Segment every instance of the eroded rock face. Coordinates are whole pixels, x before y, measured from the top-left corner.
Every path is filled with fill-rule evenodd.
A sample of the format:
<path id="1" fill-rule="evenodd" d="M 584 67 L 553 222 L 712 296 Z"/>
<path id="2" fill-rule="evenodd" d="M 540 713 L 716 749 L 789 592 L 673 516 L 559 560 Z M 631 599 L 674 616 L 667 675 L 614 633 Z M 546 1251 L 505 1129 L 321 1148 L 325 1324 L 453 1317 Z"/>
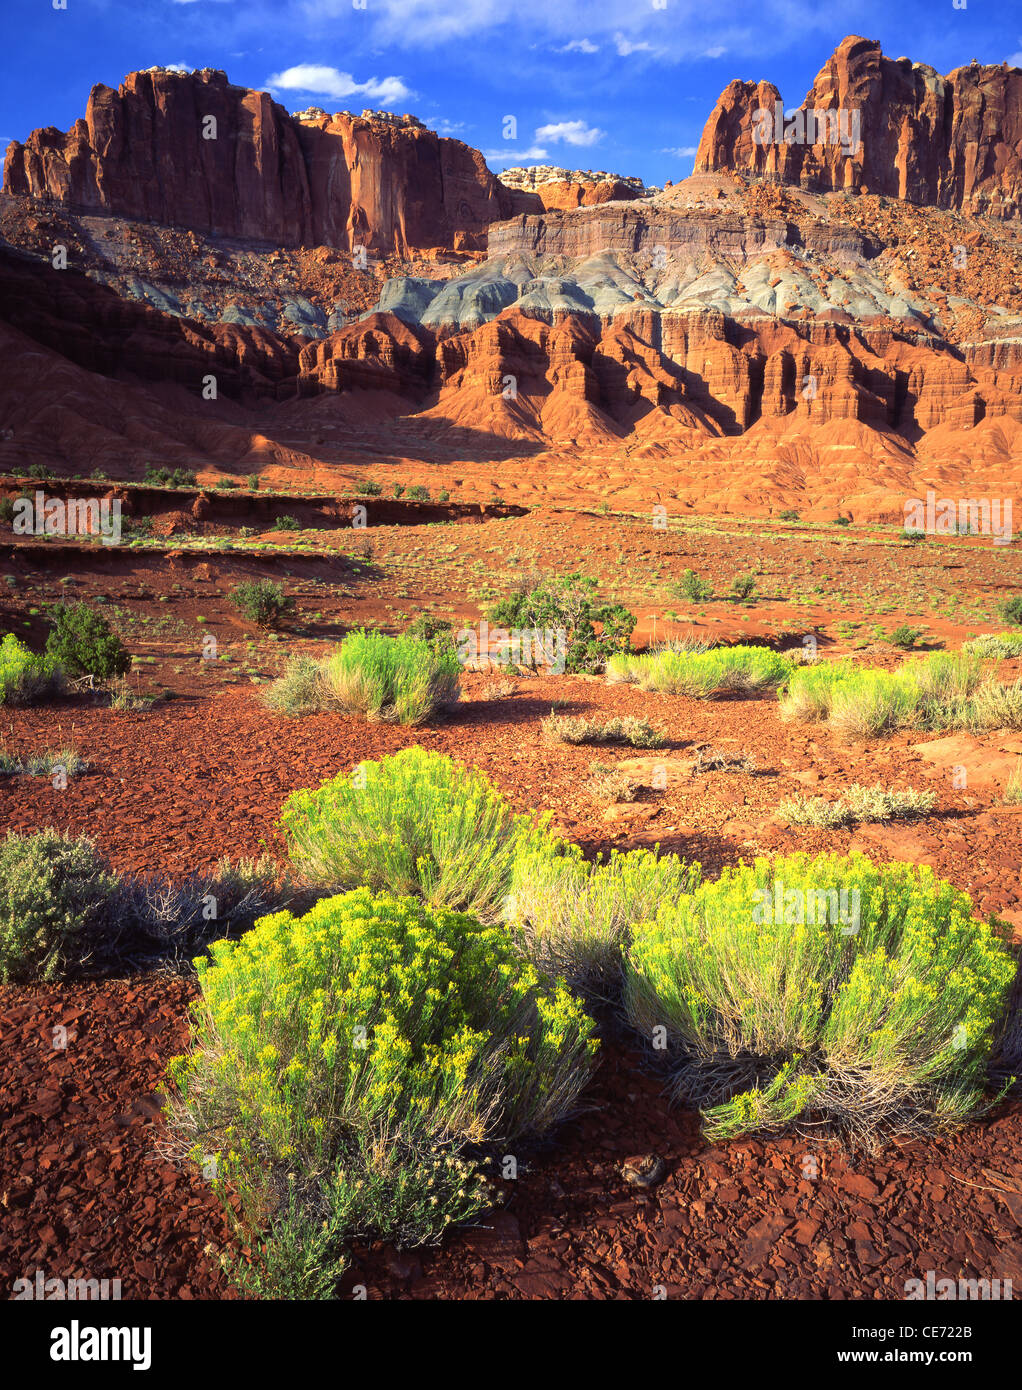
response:
<path id="1" fill-rule="evenodd" d="M 73 207 L 226 235 L 266 240 L 281 245 L 365 246 L 368 251 L 402 255 L 421 249 L 477 250 L 484 246 L 487 225 L 511 214 L 512 196 L 488 170 L 481 154 L 456 140 L 442 138 L 414 121 L 309 111 L 293 117 L 266 94 L 235 86 L 218 69 L 182 74 L 157 70 L 130 74 L 117 90 L 101 85 L 92 89 L 85 116 L 66 133 L 47 127 L 8 147 L 4 168 L 4 190 Z"/>
<path id="2" fill-rule="evenodd" d="M 770 177 L 814 191 L 859 189 L 916 203 L 1002 217 L 1018 216 L 1022 202 L 1022 69 L 974 63 L 943 76 L 925 64 L 885 57 L 878 42 L 852 35 L 844 40 L 821 70 L 800 109 L 778 132 L 776 120 L 769 125 L 757 112 L 775 112 L 781 97 L 772 83 L 733 82 L 724 90 L 704 129 L 694 164 L 697 172 L 730 170 Z M 842 137 L 833 118 L 825 130 L 807 131 L 805 112 L 857 113 L 858 133 L 850 123 Z"/>

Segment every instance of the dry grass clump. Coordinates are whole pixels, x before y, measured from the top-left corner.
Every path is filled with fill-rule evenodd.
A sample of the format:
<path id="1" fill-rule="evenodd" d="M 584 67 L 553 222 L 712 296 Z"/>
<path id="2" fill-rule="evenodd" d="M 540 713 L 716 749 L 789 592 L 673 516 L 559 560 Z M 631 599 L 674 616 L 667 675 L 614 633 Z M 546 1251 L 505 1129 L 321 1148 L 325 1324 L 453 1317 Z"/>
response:
<path id="1" fill-rule="evenodd" d="M 743 750 L 733 753 L 714 747 L 705 746 L 697 749 L 693 766 L 693 771 L 698 774 L 716 771 L 731 773 L 754 773 L 759 769 L 753 757 Z"/>
<path id="2" fill-rule="evenodd" d="M 640 748 L 659 748 L 666 742 L 664 736 L 647 721 L 633 716 L 616 717 L 604 722 L 577 716 L 559 715 L 552 710 L 550 715 L 542 719 L 543 736 L 550 741 L 574 745 L 591 744 L 625 744 Z"/>
<path id="3" fill-rule="evenodd" d="M 928 815 L 936 802 L 936 794 L 930 791 L 889 791 L 878 784 L 871 789 L 854 783 L 836 802 L 820 797 L 807 798 L 799 794 L 781 801 L 778 807 L 779 814 L 792 824 L 828 829 L 859 823 L 875 823 Z"/>
<path id="4" fill-rule="evenodd" d="M 643 784 L 639 780 L 623 770 L 600 764 L 592 764 L 591 769 L 594 775 L 586 786 L 590 796 L 598 804 L 607 805 L 635 802 Z"/>

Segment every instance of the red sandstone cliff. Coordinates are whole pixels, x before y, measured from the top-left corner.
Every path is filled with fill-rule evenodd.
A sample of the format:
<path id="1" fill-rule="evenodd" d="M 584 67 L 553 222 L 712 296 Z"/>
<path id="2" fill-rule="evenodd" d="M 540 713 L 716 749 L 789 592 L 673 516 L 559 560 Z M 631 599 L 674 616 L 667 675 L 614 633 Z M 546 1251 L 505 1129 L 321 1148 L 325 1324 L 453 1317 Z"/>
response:
<path id="1" fill-rule="evenodd" d="M 418 249 L 484 249 L 488 223 L 511 215 L 511 195 L 488 170 L 481 154 L 458 141 L 444 138 L 413 122 L 394 122 L 322 113 L 292 116 L 266 94 L 231 85 L 223 71 L 209 70 L 187 74 L 158 70 L 130 74 L 117 90 L 101 85 L 92 88 L 85 115 L 66 133 L 46 127 L 7 147 L 3 191 L 58 202 L 80 210 L 105 211 L 131 219 L 166 223 L 224 235 L 255 238 L 283 245 L 366 246 L 370 251 L 403 255 Z"/>
<path id="2" fill-rule="evenodd" d="M 1016 216 L 1022 207 L 1022 69 L 974 64 L 942 76 L 926 65 L 884 57 L 878 42 L 852 35 L 844 40 L 821 70 L 799 110 L 858 113 L 859 141 L 799 138 L 797 117 L 780 132 L 770 131 L 754 116 L 758 110 L 772 111 L 781 98 L 772 84 L 733 81 L 723 92 L 704 129 L 695 160 L 695 172 L 735 171 L 768 176 L 812 190 L 860 189 L 917 203 L 1003 217 Z"/>

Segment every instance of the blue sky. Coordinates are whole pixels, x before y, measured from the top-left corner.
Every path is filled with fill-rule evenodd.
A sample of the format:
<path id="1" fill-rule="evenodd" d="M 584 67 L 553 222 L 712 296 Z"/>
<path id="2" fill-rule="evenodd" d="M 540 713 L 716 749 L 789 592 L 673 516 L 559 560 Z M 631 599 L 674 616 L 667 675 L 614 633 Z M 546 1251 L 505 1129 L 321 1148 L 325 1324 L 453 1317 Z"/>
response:
<path id="1" fill-rule="evenodd" d="M 99 81 L 116 87 L 128 71 L 158 65 L 223 67 L 237 84 L 271 91 L 290 111 L 316 104 L 330 110 L 376 107 L 413 112 L 430 126 L 483 149 L 494 172 L 519 162 L 606 169 L 658 183 L 688 175 L 703 124 L 722 88 L 732 77 L 774 80 L 788 105 L 800 103 L 820 66 L 847 33 L 879 39 L 889 57 L 905 55 L 944 71 L 976 60 L 1022 64 L 1022 7 L 971 0 L 960 10 L 949 0 L 849 0 L 835 6 L 776 0 L 723 9 L 705 0 L 66 0 L 66 10 L 54 9 L 51 0 L 7 1 L 4 23 L 4 80 L 0 87 L 0 138 L 4 144 L 46 124 L 66 129 L 84 111 L 89 89 Z M 509 115 L 516 121 L 517 139 L 505 139 Z"/>

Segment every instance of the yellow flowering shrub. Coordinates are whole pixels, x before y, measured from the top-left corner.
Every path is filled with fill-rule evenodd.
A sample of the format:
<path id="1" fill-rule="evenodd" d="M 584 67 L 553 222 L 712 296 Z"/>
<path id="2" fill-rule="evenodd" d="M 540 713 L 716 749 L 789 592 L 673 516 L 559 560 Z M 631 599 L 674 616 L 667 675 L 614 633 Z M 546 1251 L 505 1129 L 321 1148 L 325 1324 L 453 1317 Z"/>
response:
<path id="1" fill-rule="evenodd" d="M 487 921 L 498 921 L 504 899 L 510 893 L 515 859 L 527 850 L 555 853 L 563 846 L 546 832 L 546 820 L 517 814 L 484 774 L 437 752 L 411 747 L 377 761 L 367 761 L 312 790 L 294 791 L 284 803 L 280 822 L 296 869 L 311 883 L 342 889 L 364 884 L 373 889 L 422 897 L 431 904 L 468 912 Z"/>
<path id="2" fill-rule="evenodd" d="M 632 1022 L 643 1034 L 666 1041 L 676 1072 L 677 1096 L 702 1103 L 709 1137 L 725 1137 L 751 1129 L 782 1126 L 808 1111 L 850 1127 L 864 1137 L 878 1130 L 928 1130 L 960 1122 L 981 1105 L 990 1053 L 1016 971 L 1015 961 L 989 926 L 975 920 L 969 896 L 935 877 L 930 867 L 899 863 L 877 866 L 860 854 L 849 856 L 796 854 L 726 869 L 721 877 L 662 907 L 655 918 L 635 926 L 626 959 L 625 1004 Z"/>
<path id="3" fill-rule="evenodd" d="M 218 1187 L 239 1193 L 249 1227 L 257 1230 L 279 1217 L 281 1190 L 304 1210 L 329 1207 L 338 1243 L 364 1231 L 413 1241 L 431 1238 L 485 1204 L 474 1166 L 461 1156 L 467 1147 L 546 1130 L 572 1109 L 590 1074 L 596 1047 L 593 1022 L 563 985 L 547 982 L 517 957 L 505 933 L 462 914 L 430 908 L 415 898 L 375 895 L 366 887 L 321 901 L 300 919 L 285 911 L 263 918 L 241 940 L 215 942 L 208 961 L 197 960 L 202 997 L 194 1007 L 193 1050 L 171 1063 L 174 1119 L 185 1134 L 201 1134 L 203 1151 L 218 1154 Z"/>

